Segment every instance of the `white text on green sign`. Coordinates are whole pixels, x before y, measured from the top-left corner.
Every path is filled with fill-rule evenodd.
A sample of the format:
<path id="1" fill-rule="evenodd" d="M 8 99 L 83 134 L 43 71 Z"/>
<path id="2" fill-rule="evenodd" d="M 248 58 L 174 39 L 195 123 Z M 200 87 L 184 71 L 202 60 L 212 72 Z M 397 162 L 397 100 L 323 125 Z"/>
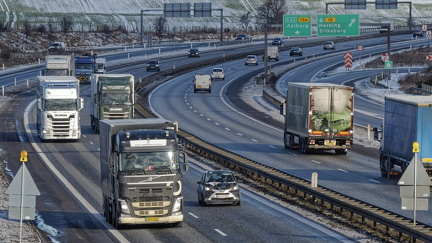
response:
<path id="1" fill-rule="evenodd" d="M 359 28 L 360 24 L 359 21 L 359 17 L 358 13 L 353 15 L 317 15 L 317 35 L 320 36 L 359 36 L 360 31 Z"/>
<path id="2" fill-rule="evenodd" d="M 309 15 L 284 15 L 283 22 L 283 35 L 286 36 L 311 36 L 311 16 Z"/>

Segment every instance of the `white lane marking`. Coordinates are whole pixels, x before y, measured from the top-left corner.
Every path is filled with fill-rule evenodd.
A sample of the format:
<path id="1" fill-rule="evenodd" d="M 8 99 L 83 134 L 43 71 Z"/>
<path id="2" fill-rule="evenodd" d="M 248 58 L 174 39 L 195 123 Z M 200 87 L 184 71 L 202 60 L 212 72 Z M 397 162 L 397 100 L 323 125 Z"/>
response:
<path id="1" fill-rule="evenodd" d="M 225 127 L 225 131 L 226 130 L 230 131 L 230 129 Z"/>
<path id="2" fill-rule="evenodd" d="M 321 164 L 321 162 L 314 160 L 310 160 L 313 162 L 319 164 Z"/>
<path id="3" fill-rule="evenodd" d="M 202 117 L 205 115 L 201 114 L 199 115 Z"/>
<path id="4" fill-rule="evenodd" d="M 218 229 L 214 229 L 214 230 L 223 236 L 227 236 L 225 233 Z"/>
<path id="5" fill-rule="evenodd" d="M 271 145 L 269 145 L 269 147 L 273 148 L 277 148 L 275 146 Z"/>
<path id="6" fill-rule="evenodd" d="M 259 141 L 255 139 L 251 139 L 252 141 L 257 142 Z"/>
<path id="7" fill-rule="evenodd" d="M 373 182 L 381 184 L 380 183 L 380 182 L 373 179 L 368 179 Z"/>
<path id="8" fill-rule="evenodd" d="M 238 134 L 237 135 L 242 136 L 244 135 L 240 133 L 236 133 Z"/>
<path id="9" fill-rule="evenodd" d="M 206 119 L 209 121 L 211 121 L 211 119 L 209 118 Z"/>
<path id="10" fill-rule="evenodd" d="M 188 214 L 197 219 L 200 218 L 194 214 L 189 212 Z"/>
<path id="11" fill-rule="evenodd" d="M 342 169 L 338 169 L 338 170 L 343 172 L 348 173 L 348 171 Z"/>
<path id="12" fill-rule="evenodd" d="M 85 138 L 86 138 L 86 135 L 84 134 L 81 135 Z"/>
<path id="13" fill-rule="evenodd" d="M 90 143 L 91 144 L 93 145 L 94 144 L 91 140 Z"/>
<path id="14" fill-rule="evenodd" d="M 215 123 L 215 125 L 219 126 L 219 123 Z"/>
<path id="15" fill-rule="evenodd" d="M 109 231 L 118 241 L 123 242 L 129 242 L 123 235 L 110 224 L 106 220 L 82 195 L 57 169 L 46 156 L 45 154 L 34 140 L 29 125 L 29 120 L 30 112 L 31 108 L 35 105 L 36 101 L 35 100 L 29 104 L 25 110 L 24 119 L 24 125 L 25 131 L 30 142 L 35 151 L 37 152 L 40 158 L 45 164 L 49 169 L 54 176 L 58 178 L 72 195 L 85 207 L 87 211 Z"/>

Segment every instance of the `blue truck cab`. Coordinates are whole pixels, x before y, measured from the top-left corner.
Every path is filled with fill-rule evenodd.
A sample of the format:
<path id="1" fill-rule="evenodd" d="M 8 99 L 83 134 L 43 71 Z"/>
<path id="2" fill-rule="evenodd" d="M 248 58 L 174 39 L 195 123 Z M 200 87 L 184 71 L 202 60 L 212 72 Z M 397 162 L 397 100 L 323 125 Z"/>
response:
<path id="1" fill-rule="evenodd" d="M 96 68 L 95 64 L 95 60 L 96 60 L 95 56 L 89 55 L 84 55 L 82 56 L 76 56 L 75 59 L 75 74 L 76 78 L 80 80 L 80 83 L 89 83 L 91 75 L 94 74 L 95 68 Z"/>

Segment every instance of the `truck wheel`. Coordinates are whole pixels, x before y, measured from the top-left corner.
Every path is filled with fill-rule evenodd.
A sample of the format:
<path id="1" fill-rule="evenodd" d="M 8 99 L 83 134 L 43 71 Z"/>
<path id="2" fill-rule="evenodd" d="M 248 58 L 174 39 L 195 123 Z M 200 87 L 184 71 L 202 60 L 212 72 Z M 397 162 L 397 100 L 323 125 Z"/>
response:
<path id="1" fill-rule="evenodd" d="M 211 93 L 211 87 L 209 90 L 209 93 Z"/>
<path id="2" fill-rule="evenodd" d="M 290 134 L 284 134 L 284 142 L 285 148 L 289 149 L 293 149 L 293 136 Z"/>
<path id="3" fill-rule="evenodd" d="M 105 195 L 104 198 L 104 205 L 103 203 L 104 214 L 106 221 L 110 224 L 112 224 L 112 215 L 110 211 L 109 210 L 108 200 Z"/>
<path id="4" fill-rule="evenodd" d="M 393 168 L 393 164 L 391 163 L 391 159 L 388 157 L 386 157 L 385 162 L 386 160 L 387 178 L 390 179 L 391 177 L 391 172 Z"/>
<path id="5" fill-rule="evenodd" d="M 178 222 L 176 223 L 169 224 L 172 226 L 170 227 L 182 227 L 183 226 L 183 222 Z"/>
<path id="6" fill-rule="evenodd" d="M 301 136 L 299 144 L 300 152 L 304 154 L 307 154 L 308 150 L 307 149 L 306 139 L 302 137 Z"/>
<path id="7" fill-rule="evenodd" d="M 383 177 L 387 177 L 387 172 L 385 164 L 384 156 L 380 155 L 380 166 L 381 176 Z"/>
<path id="8" fill-rule="evenodd" d="M 194 89 L 194 93 L 198 92 L 196 91 L 198 90 Z"/>
<path id="9" fill-rule="evenodd" d="M 347 150 L 345 149 L 337 149 L 336 148 L 335 153 L 341 155 L 346 155 L 347 154 Z"/>

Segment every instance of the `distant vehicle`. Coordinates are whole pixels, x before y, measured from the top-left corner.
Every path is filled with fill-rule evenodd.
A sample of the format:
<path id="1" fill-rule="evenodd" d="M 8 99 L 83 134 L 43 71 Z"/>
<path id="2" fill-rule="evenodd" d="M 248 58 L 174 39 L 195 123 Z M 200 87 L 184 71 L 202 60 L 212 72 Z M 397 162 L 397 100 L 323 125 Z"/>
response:
<path id="1" fill-rule="evenodd" d="M 238 36 L 237 34 L 236 40 L 249 40 L 250 39 L 248 35 L 246 34 L 239 34 Z"/>
<path id="2" fill-rule="evenodd" d="M 421 30 L 414 30 L 413 33 L 413 37 L 423 37 L 424 35 L 423 31 Z"/>
<path id="3" fill-rule="evenodd" d="M 220 79 L 224 80 L 225 78 L 225 73 L 223 69 L 224 68 L 213 68 L 211 74 L 211 78 L 212 80 L 216 79 Z"/>
<path id="4" fill-rule="evenodd" d="M 200 57 L 200 53 L 198 49 L 190 49 L 188 55 L 188 57 Z"/>
<path id="5" fill-rule="evenodd" d="M 106 59 L 104 58 L 98 58 L 95 60 L 96 64 L 95 73 L 106 73 L 107 69 Z"/>
<path id="6" fill-rule="evenodd" d="M 323 49 L 326 50 L 330 50 L 328 49 L 332 50 L 335 50 L 335 43 L 332 41 L 326 41 L 324 44 Z"/>
<path id="7" fill-rule="evenodd" d="M 256 56 L 257 55 L 247 55 L 246 59 L 245 60 L 245 65 L 254 64 L 254 65 L 258 65 L 258 60 Z"/>
<path id="8" fill-rule="evenodd" d="M 212 171 L 206 171 L 201 177 L 200 181 L 197 182 L 198 186 L 197 191 L 198 197 L 198 201 L 199 205 L 218 204 L 222 204 L 241 205 L 241 195 L 239 186 L 238 181 L 232 171 L 226 170 L 214 170 Z"/>
<path id="9" fill-rule="evenodd" d="M 155 70 L 156 71 L 160 71 L 159 61 L 155 60 L 150 60 L 147 65 L 147 71 Z"/>
<path id="10" fill-rule="evenodd" d="M 267 56 L 268 56 L 267 60 L 270 61 L 272 60 L 279 61 L 279 48 L 276 46 L 267 46 Z M 263 57 L 264 59 L 264 56 Z"/>
<path id="11" fill-rule="evenodd" d="M 63 42 L 54 42 L 52 43 L 51 43 L 49 47 L 49 51 L 58 51 L 65 50 L 66 46 L 67 45 Z"/>
<path id="12" fill-rule="evenodd" d="M 299 47 L 292 47 L 290 51 L 290 56 L 299 55 L 297 56 L 302 56 L 303 53 L 301 48 Z"/>
<path id="13" fill-rule="evenodd" d="M 211 88 L 212 84 L 211 80 L 211 76 L 206 74 L 196 74 L 193 81 L 194 83 L 194 93 L 196 93 L 198 91 L 208 91 L 210 94 L 211 92 Z"/>
<path id="14" fill-rule="evenodd" d="M 45 60 L 45 68 L 43 71 L 43 76 L 75 76 L 75 61 L 74 56 L 70 55 L 47 55 Z"/>
<path id="15" fill-rule="evenodd" d="M 274 38 L 272 42 L 272 45 L 283 45 L 284 42 L 282 38 Z"/>
<path id="16" fill-rule="evenodd" d="M 382 33 L 386 33 L 389 28 L 391 33 L 392 31 L 393 33 L 394 27 L 394 21 L 392 20 L 382 20 L 381 23 L 382 25 L 380 27 L 380 31 L 378 32 Z"/>

